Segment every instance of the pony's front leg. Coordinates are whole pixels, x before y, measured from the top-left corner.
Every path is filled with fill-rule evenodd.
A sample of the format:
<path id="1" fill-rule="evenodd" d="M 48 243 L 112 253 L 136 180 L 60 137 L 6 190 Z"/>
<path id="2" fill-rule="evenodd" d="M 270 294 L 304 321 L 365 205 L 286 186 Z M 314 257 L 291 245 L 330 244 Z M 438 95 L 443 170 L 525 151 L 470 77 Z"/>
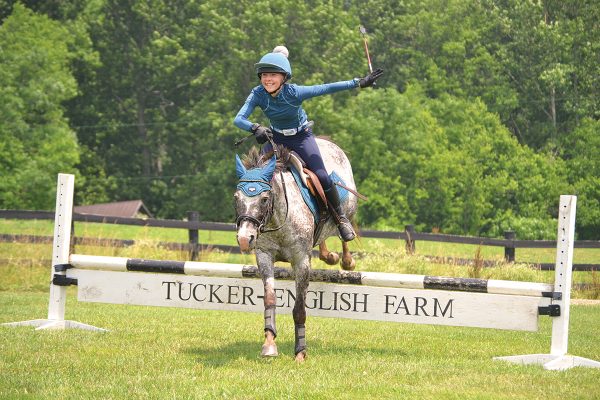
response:
<path id="1" fill-rule="evenodd" d="M 296 295 L 295 304 L 293 310 L 293 317 L 295 325 L 295 358 L 297 362 L 303 362 L 307 356 L 307 349 L 305 333 L 306 311 L 306 302 L 307 290 L 309 285 L 310 271 L 310 257 L 307 257 L 294 266 L 296 283 Z"/>
<path id="2" fill-rule="evenodd" d="M 276 327 L 276 300 L 274 282 L 273 259 L 270 254 L 257 250 L 256 255 L 257 264 L 263 281 L 264 289 L 264 323 L 265 341 L 262 347 L 261 355 L 264 357 L 273 357 L 278 356 L 277 346 L 275 340 L 277 334 Z"/>

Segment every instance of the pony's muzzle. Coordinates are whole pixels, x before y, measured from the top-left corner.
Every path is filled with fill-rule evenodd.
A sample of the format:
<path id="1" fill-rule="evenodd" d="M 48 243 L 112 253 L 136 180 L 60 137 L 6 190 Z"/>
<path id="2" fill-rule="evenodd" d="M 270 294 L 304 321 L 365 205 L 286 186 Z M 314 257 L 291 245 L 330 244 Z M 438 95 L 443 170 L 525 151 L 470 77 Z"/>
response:
<path id="1" fill-rule="evenodd" d="M 255 239 L 254 235 L 240 237 L 239 234 L 237 238 L 238 244 L 242 253 L 248 253 L 252 250 L 254 249 L 255 243 Z"/>
<path id="2" fill-rule="evenodd" d="M 237 240 L 241 253 L 247 253 L 251 251 L 255 248 L 256 240 L 258 233 L 256 229 L 252 223 L 248 221 L 242 221 L 239 225 L 237 231 Z"/>

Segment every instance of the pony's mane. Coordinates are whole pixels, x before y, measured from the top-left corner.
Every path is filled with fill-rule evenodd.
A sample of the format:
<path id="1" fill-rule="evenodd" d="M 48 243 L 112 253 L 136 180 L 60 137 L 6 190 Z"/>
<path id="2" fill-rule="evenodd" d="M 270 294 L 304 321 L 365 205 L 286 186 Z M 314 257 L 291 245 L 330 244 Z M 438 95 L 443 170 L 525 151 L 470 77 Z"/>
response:
<path id="1" fill-rule="evenodd" d="M 261 168 L 267 165 L 274 153 L 273 151 L 263 154 L 257 147 L 253 146 L 246 155 L 242 156 L 242 162 L 246 169 Z M 289 161 L 290 155 L 290 150 L 281 145 L 277 145 L 278 156 L 277 161 L 276 168 L 276 172 L 278 172 L 285 169 Z"/>

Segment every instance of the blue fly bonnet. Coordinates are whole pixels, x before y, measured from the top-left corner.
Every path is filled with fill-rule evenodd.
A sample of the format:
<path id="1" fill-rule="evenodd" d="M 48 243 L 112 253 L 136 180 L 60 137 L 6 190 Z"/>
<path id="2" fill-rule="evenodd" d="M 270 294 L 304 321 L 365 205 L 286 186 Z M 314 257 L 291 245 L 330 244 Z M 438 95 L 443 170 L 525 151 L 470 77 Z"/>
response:
<path id="1" fill-rule="evenodd" d="M 236 172 L 239 179 L 237 189 L 241 190 L 246 196 L 252 197 L 256 196 L 265 191 L 271 190 L 270 182 L 273 176 L 276 164 L 276 158 L 274 155 L 267 165 L 262 168 L 258 168 L 246 169 L 236 153 Z"/>

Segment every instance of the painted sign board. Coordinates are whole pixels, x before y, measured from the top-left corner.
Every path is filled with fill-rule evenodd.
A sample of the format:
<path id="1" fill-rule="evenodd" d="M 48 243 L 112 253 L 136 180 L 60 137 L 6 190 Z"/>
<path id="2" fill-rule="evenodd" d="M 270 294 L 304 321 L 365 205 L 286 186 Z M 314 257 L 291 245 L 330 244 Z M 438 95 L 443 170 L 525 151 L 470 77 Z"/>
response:
<path id="1" fill-rule="evenodd" d="M 307 315 L 314 316 L 396 322 L 535 331 L 538 327 L 538 306 L 549 304 L 549 299 L 526 296 L 378 287 L 311 282 L 307 296 Z M 160 274 L 73 269 L 68 271 L 68 276 L 78 279 L 78 301 L 186 308 L 254 312 L 263 313 L 263 285 L 260 279 L 206 277 L 175 274 Z M 291 281 L 276 281 L 277 313 L 291 314 L 295 298 L 295 283 Z"/>

